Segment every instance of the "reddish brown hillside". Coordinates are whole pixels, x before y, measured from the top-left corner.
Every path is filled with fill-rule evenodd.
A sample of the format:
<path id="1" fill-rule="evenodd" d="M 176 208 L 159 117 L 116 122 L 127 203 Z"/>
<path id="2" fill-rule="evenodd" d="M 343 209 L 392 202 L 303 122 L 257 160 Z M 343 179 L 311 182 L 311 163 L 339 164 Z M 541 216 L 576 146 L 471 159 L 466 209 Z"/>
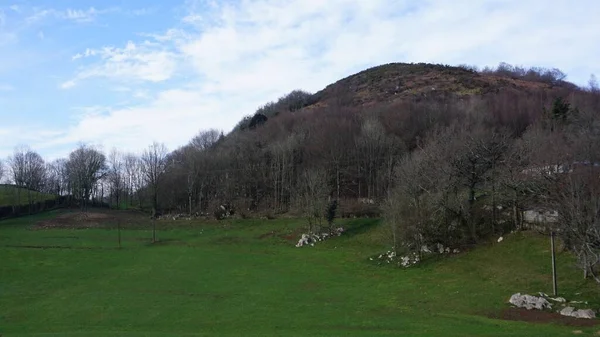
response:
<path id="1" fill-rule="evenodd" d="M 392 63 L 371 68 L 337 81 L 315 94 L 316 102 L 315 107 L 329 106 L 335 104 L 346 106 L 369 106 L 379 103 L 389 103 L 408 99 L 413 100 L 477 96 L 515 90 L 523 92 L 533 92 L 571 89 L 572 85 L 567 82 L 562 82 L 560 86 L 541 82 L 529 81 L 491 74 L 484 74 L 458 67 L 430 64 L 421 64 Z"/>

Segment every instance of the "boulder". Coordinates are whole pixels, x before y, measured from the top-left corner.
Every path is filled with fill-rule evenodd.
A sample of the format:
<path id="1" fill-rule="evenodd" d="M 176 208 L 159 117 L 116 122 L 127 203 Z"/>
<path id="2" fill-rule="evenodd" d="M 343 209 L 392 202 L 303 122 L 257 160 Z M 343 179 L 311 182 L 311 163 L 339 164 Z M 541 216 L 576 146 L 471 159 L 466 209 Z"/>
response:
<path id="1" fill-rule="evenodd" d="M 576 311 L 576 317 L 579 318 L 592 319 L 596 317 L 596 313 L 592 310 L 590 309 L 581 309 Z"/>
<path id="2" fill-rule="evenodd" d="M 551 309 L 552 305 L 545 298 L 524 294 L 517 293 L 513 294 L 509 300 L 509 304 L 510 303 L 517 307 L 521 308 L 525 308 L 529 310 L 535 309 L 540 310 L 547 309 Z"/>
<path id="3" fill-rule="evenodd" d="M 564 307 L 560 312 L 561 315 L 566 316 L 578 318 L 588 319 L 592 319 L 596 317 L 596 313 L 593 310 L 589 309 L 581 309 L 577 310 L 573 307 Z"/>
<path id="4" fill-rule="evenodd" d="M 560 312 L 561 315 L 566 316 L 573 316 L 573 311 L 574 313 L 575 309 L 574 307 L 564 307 Z"/>

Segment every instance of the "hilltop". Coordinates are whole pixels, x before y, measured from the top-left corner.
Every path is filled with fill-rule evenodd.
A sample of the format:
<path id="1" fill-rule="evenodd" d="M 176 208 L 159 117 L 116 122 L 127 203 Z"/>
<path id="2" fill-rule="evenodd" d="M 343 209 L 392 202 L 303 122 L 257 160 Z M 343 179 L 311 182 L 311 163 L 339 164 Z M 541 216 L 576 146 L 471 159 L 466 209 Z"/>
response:
<path id="1" fill-rule="evenodd" d="M 557 69 L 525 68 L 502 64 L 496 68 L 485 68 L 480 70 L 470 66 L 453 66 L 423 63 L 389 63 L 364 70 L 339 80 L 313 94 L 300 90 L 296 90 L 259 108 L 255 113 L 272 117 L 282 113 L 341 107 L 368 110 L 405 102 L 436 101 L 451 101 L 455 99 L 489 98 L 496 95 L 509 94 L 526 94 L 563 95 L 580 89 L 575 85 L 564 80 L 566 75 Z M 242 127 L 251 121 L 250 116 L 241 122 Z"/>
<path id="2" fill-rule="evenodd" d="M 551 70 L 536 69 L 537 76 L 529 69 L 514 71 L 515 66 L 505 72 L 490 69 L 479 72 L 475 69 L 464 66 L 459 67 L 435 64 L 420 63 L 416 64 L 400 63 L 391 63 L 370 68 L 340 80 L 328 86 L 314 95 L 317 104 L 327 102 L 341 101 L 350 106 L 368 106 L 388 102 L 410 99 L 419 99 L 465 97 L 475 95 L 485 95 L 498 93 L 505 90 L 511 90 L 528 92 L 561 88 L 575 89 L 575 85 L 566 82 L 556 76 L 550 75 Z"/>

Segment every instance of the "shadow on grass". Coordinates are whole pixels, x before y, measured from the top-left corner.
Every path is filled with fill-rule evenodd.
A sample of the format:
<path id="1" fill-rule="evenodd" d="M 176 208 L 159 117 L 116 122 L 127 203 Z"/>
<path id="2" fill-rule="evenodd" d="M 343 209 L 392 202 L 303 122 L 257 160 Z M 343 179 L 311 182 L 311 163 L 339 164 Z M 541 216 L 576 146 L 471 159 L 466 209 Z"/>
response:
<path id="1" fill-rule="evenodd" d="M 369 218 L 367 219 L 354 219 L 346 223 L 345 226 L 344 236 L 351 237 L 362 234 L 366 232 L 380 224 L 382 220 L 375 218 Z"/>

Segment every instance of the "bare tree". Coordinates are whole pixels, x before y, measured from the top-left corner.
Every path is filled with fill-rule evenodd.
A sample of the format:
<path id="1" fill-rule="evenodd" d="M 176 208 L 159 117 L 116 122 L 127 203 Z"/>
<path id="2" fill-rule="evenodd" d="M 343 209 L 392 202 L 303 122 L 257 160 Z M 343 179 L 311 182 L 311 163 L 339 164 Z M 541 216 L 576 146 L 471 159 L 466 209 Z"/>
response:
<path id="1" fill-rule="evenodd" d="M 325 170 L 317 169 L 306 169 L 302 175 L 303 185 L 304 213 L 307 219 L 309 232 L 312 233 L 321 230 L 327 205 L 328 195 L 328 189 Z"/>
<path id="2" fill-rule="evenodd" d="M 135 153 L 129 153 L 124 156 L 124 163 L 126 180 L 126 184 L 127 194 L 129 199 L 128 206 L 132 207 L 134 200 L 134 196 L 137 191 L 138 193 L 141 186 L 139 183 L 141 178 L 140 167 L 140 159 Z M 141 205 L 141 198 L 140 203 Z"/>
<path id="3" fill-rule="evenodd" d="M 5 171 L 4 164 L 0 159 L 0 183 L 1 183 L 4 176 Z"/>
<path id="4" fill-rule="evenodd" d="M 77 149 L 70 153 L 67 167 L 69 174 L 69 178 L 73 193 L 80 202 L 82 210 L 87 210 L 88 203 L 99 181 L 105 177 L 107 169 L 106 162 L 106 158 L 104 154 L 92 147 L 85 145 L 80 145 Z"/>
<path id="5" fill-rule="evenodd" d="M 190 141 L 190 145 L 196 149 L 200 151 L 208 150 L 216 144 L 223 135 L 219 130 L 214 129 L 205 130 L 201 131 Z"/>
<path id="6" fill-rule="evenodd" d="M 167 164 L 167 149 L 164 144 L 160 144 L 155 142 L 145 150 L 141 157 L 141 164 L 144 180 L 147 185 L 151 190 L 152 196 L 152 215 L 155 216 L 158 209 L 158 201 L 159 185 L 163 177 Z"/>
<path id="7" fill-rule="evenodd" d="M 114 147 L 109 155 L 109 168 L 107 176 L 108 183 L 110 187 L 111 193 L 111 201 L 113 197 L 114 198 L 117 210 L 120 206 L 121 199 L 120 198 L 123 192 L 124 184 L 124 168 L 123 155 Z"/>

